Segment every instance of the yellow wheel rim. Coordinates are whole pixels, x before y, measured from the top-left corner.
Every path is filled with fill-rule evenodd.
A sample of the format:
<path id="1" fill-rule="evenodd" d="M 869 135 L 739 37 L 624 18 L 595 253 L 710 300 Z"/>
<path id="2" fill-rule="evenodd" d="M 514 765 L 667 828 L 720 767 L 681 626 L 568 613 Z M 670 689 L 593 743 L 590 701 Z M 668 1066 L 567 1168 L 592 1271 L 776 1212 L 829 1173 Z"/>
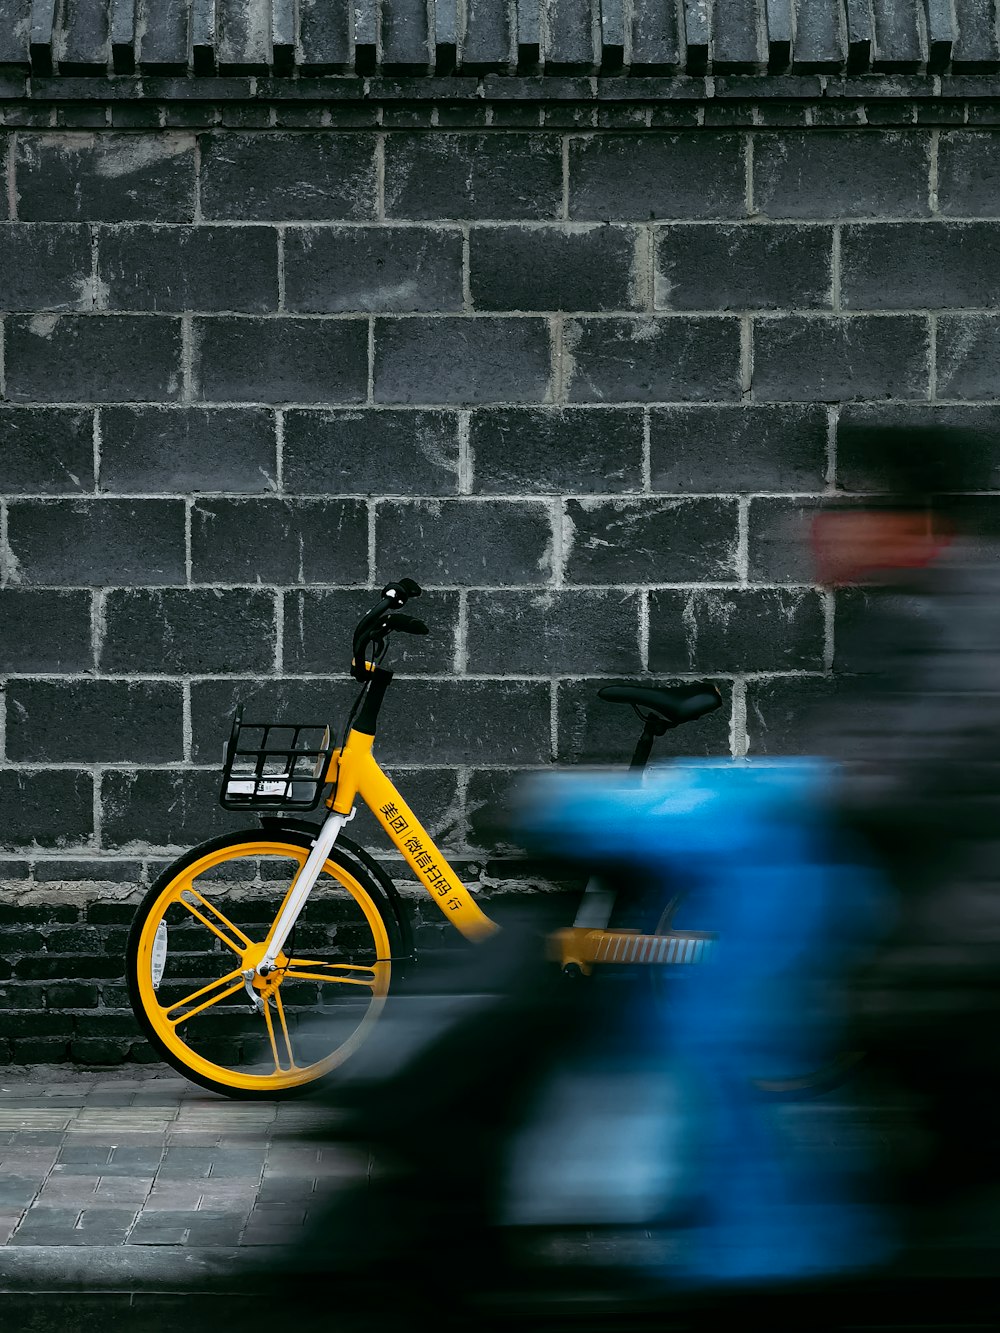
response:
<path id="1" fill-rule="evenodd" d="M 370 931 L 375 962 L 362 964 L 332 963 L 282 953 L 274 974 L 250 982 L 258 999 L 259 1028 L 273 1056 L 273 1071 L 261 1074 L 233 1068 L 203 1056 L 184 1039 L 183 1030 L 203 1016 L 209 1023 L 217 1005 L 246 999 L 248 1015 L 254 1012 L 244 973 L 260 959 L 270 923 L 262 928 L 258 940 L 236 925 L 194 884 L 198 877 L 224 863 L 238 859 L 276 857 L 303 865 L 309 849 L 286 843 L 262 839 L 214 850 L 185 868 L 163 890 L 144 921 L 137 950 L 137 987 L 142 1009 L 159 1040 L 172 1056 L 193 1073 L 233 1089 L 279 1093 L 315 1080 L 341 1064 L 361 1045 L 385 1004 L 391 976 L 391 944 L 383 917 L 364 886 L 341 866 L 327 859 L 322 872 L 356 902 Z M 174 905 L 184 909 L 233 954 L 231 971 L 172 1003 L 162 1004 L 154 983 L 153 960 L 158 927 Z M 371 992 L 367 1009 L 351 1035 L 323 1058 L 304 1064 L 298 1063 L 281 993 L 282 984 L 307 981 Z"/>

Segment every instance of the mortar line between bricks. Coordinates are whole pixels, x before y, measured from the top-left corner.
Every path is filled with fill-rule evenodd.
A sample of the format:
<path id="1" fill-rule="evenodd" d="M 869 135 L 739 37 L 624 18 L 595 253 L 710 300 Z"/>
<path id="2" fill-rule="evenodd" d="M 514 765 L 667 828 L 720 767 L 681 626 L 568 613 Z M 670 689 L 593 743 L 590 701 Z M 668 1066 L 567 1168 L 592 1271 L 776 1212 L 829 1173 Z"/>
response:
<path id="1" fill-rule="evenodd" d="M 203 324 L 358 324 L 373 319 L 388 324 L 411 322 L 478 322 L 498 324 L 513 321 L 541 321 L 556 314 L 597 323 L 613 321 L 638 323 L 652 316 L 663 324 L 697 320 L 723 322 L 750 315 L 775 321 L 852 319 L 921 314 L 932 308 L 940 313 L 976 313 L 997 315 L 997 307 L 991 303 L 973 304 L 965 300 L 950 304 L 860 305 L 838 311 L 821 308 L 791 308 L 779 311 L 764 305 L 699 305 L 647 308 L 641 303 L 591 310 L 556 306 L 475 308 L 438 311 L 385 309 L 312 311 L 292 309 L 257 311 L 194 307 L 187 310 L 162 310 L 128 305 L 51 312 L 61 320 L 72 324 L 141 321 L 178 324 L 188 319 Z M 976 223 L 953 219 L 932 221 L 937 230 L 947 227 L 965 231 Z M 49 312 L 17 307 L 3 313 L 23 321 Z M 136 407 L 163 399 L 102 399 Z M 353 405 L 349 400 L 320 400 L 323 406 Z M 66 400 L 41 398 L 39 402 L 50 406 Z M 821 230 L 828 231 L 850 224 L 832 223 Z M 997 229 L 995 223 L 986 223 L 993 233 Z M 641 242 L 643 229 L 638 229 L 637 238 Z M 48 224 L 16 224 L 21 227 Z"/>
<path id="2" fill-rule="evenodd" d="M 837 433 L 839 421 L 839 409 L 835 404 L 827 407 L 826 462 L 826 485 L 829 490 L 835 490 L 837 477 Z"/>
<path id="3" fill-rule="evenodd" d="M 932 219 L 937 217 L 939 210 L 939 154 L 940 128 L 935 128 L 931 130 L 929 149 L 928 193 L 928 206 Z"/>
<path id="4" fill-rule="evenodd" d="M 0 762 L 6 763 L 6 730 L 7 696 L 6 690 L 0 690 Z M 3 527 L 3 519 L 2 506 L 0 506 L 0 532 Z M 23 855 L 19 859 L 23 859 Z"/>
<path id="5" fill-rule="evenodd" d="M 193 366 L 194 346 L 194 330 L 193 317 L 186 313 L 181 316 L 180 324 L 181 340 L 181 403 L 185 406 L 191 405 L 194 399 Z"/>
<path id="6" fill-rule="evenodd" d="M 562 137 L 561 146 L 561 187 L 560 220 L 569 221 L 570 177 L 570 146 L 571 136 L 567 134 Z"/>
<path id="7" fill-rule="evenodd" d="M 452 808 L 456 808 L 460 819 L 467 815 L 469 807 L 469 791 L 472 774 L 468 766 L 463 766 L 456 771 L 456 779 L 455 800 Z M 470 847 L 465 839 L 467 835 L 463 834 L 463 847 Z M 474 849 L 470 849 L 469 860 L 474 856 Z M 460 855 L 464 857 L 466 852 L 457 853 L 455 859 Z"/>
<path id="8" fill-rule="evenodd" d="M 8 215 L 11 220 L 18 221 L 18 196 L 16 188 L 16 166 L 17 150 L 19 146 L 19 135 L 16 130 L 8 136 L 5 164 L 5 180 L 8 208 Z"/>
<path id="9" fill-rule="evenodd" d="M 642 491 L 646 494 L 652 494 L 651 459 L 651 417 L 649 407 L 643 410 L 642 419 L 643 423 L 642 438 L 642 461 L 641 465 L 642 477 Z"/>
<path id="10" fill-rule="evenodd" d="M 6 318 L 0 313 L 0 401 L 6 400 Z"/>
<path id="11" fill-rule="evenodd" d="M 0 587 L 6 587 L 18 581 L 12 577 L 14 570 L 14 559 L 8 543 L 8 502 L 5 496 L 0 495 Z M 0 696 L 5 692 L 0 691 Z"/>
<path id="12" fill-rule="evenodd" d="M 366 400 L 367 405 L 374 405 L 375 401 L 375 319 L 374 315 L 369 315 L 367 322 L 366 351 L 367 363 Z"/>
<path id="13" fill-rule="evenodd" d="M 279 223 L 276 228 L 276 252 L 277 266 L 278 312 L 286 312 L 286 268 L 285 243 L 286 227 Z"/>
<path id="14" fill-rule="evenodd" d="M 90 223 L 91 261 L 91 296 L 90 305 L 93 310 L 104 310 L 106 306 L 106 299 L 101 287 L 99 261 L 99 225 Z"/>
<path id="15" fill-rule="evenodd" d="M 833 670 L 835 647 L 835 595 L 831 589 L 823 589 L 821 593 L 823 608 L 824 634 L 823 663 L 824 672 L 828 673 Z"/>
<path id="16" fill-rule="evenodd" d="M 549 521 L 552 525 L 552 588 L 564 589 L 565 573 L 565 529 L 569 520 L 565 503 L 565 496 L 552 496 L 552 503 L 549 507 Z"/>
<path id="17" fill-rule="evenodd" d="M 386 136 L 384 132 L 376 133 L 374 158 L 375 166 L 375 216 L 378 221 L 385 222 L 386 218 L 385 209 L 385 144 Z"/>
<path id="18" fill-rule="evenodd" d="M 467 590 L 463 589 L 459 593 L 459 601 L 455 643 L 454 664 L 454 670 L 457 675 L 462 676 L 466 674 L 468 663 L 468 595 Z"/>
<path id="19" fill-rule="evenodd" d="M 623 325 L 662 324 L 730 324 L 750 318 L 771 324 L 790 323 L 830 324 L 891 319 L 916 321 L 930 312 L 958 317 L 978 316 L 999 319 L 997 306 L 965 303 L 932 308 L 926 305 L 902 305 L 859 308 L 776 312 L 759 307 L 726 309 L 701 307 L 678 310 L 638 310 L 634 308 L 595 312 L 548 309 L 488 311 L 482 310 L 452 310 L 445 313 L 410 312 L 367 314 L 357 312 L 313 314 L 274 311 L 260 314 L 235 312 L 222 315 L 202 312 L 164 314 L 148 311 L 87 310 L 53 316 L 62 321 L 102 321 L 155 320 L 179 324 L 181 339 L 182 396 L 177 400 L 100 398 L 100 406 L 183 408 L 190 405 L 205 409 L 233 407 L 348 409 L 363 406 L 391 409 L 460 406 L 460 400 L 376 401 L 370 375 L 366 399 L 353 396 L 320 400 L 296 400 L 211 397 L 199 392 L 194 373 L 194 354 L 201 325 L 224 322 L 248 324 L 369 324 L 370 362 L 373 358 L 371 346 L 377 320 L 383 324 L 421 322 L 431 325 L 452 322 L 494 324 L 572 319 L 592 325 L 616 322 Z M 64 398 L 24 399 L 18 397 L 10 406 L 64 407 L 75 406 L 93 407 L 96 403 Z M 545 401 L 487 399 L 477 405 L 484 408 L 508 403 L 522 407 L 545 406 Z M 699 404 L 706 400 L 691 398 L 640 400 L 646 402 Z M 8 316 L 23 322 L 29 315 L 25 312 L 7 312 Z M 626 400 L 605 400 L 604 406 L 619 405 Z M 579 399 L 579 406 L 591 405 Z"/>
<path id="20" fill-rule="evenodd" d="M 644 674 L 649 671 L 650 610 L 650 593 L 641 593 L 638 599 L 638 632 L 640 669 Z"/>
<path id="21" fill-rule="evenodd" d="M 182 744 L 185 763 L 193 762 L 194 749 L 191 692 L 191 680 L 184 680 L 181 697 L 182 707 Z"/>
<path id="22" fill-rule="evenodd" d="M 103 221 L 92 223 L 60 218 L 22 221 L 22 225 L 72 231 L 89 225 L 110 230 L 123 226 L 139 231 L 146 229 L 181 233 L 186 231 L 229 230 L 270 231 L 282 227 L 289 231 L 328 232 L 378 232 L 382 230 L 460 232 L 467 226 L 474 230 L 559 232 L 580 236 L 598 227 L 610 231 L 651 230 L 655 233 L 673 229 L 708 230 L 723 228 L 811 231 L 827 229 L 837 224 L 862 229 L 882 227 L 941 227 L 976 224 L 986 228 L 996 228 L 997 218 L 991 215 L 938 212 L 934 214 L 879 214 L 852 216 L 829 214 L 817 216 L 786 215 L 746 217 L 737 214 L 720 218 L 686 217 L 652 219 L 642 216 L 607 219 L 598 218 L 482 218 L 456 219 L 387 217 L 382 224 L 378 220 L 254 218 L 241 219 L 223 218 L 204 219 L 199 223 L 171 223 L 141 220 L 118 223 Z M 199 313 L 245 314 L 252 316 L 255 312 L 207 310 Z M 180 312 L 149 311 L 164 314 Z"/>
<path id="23" fill-rule="evenodd" d="M 746 677 L 741 675 L 734 678 L 730 699 L 730 749 L 731 757 L 736 759 L 745 757 L 748 752 L 748 742 L 746 724 Z"/>
<path id="24" fill-rule="evenodd" d="M 643 295 L 640 303 L 646 312 L 652 314 L 656 312 L 656 263 L 654 230 L 650 225 L 639 229 L 638 245 L 641 253 L 640 270 L 642 274 Z"/>
<path id="25" fill-rule="evenodd" d="M 277 407 L 274 413 L 275 435 L 275 487 L 278 494 L 284 494 L 284 454 L 285 412 L 281 407 Z"/>
<path id="26" fill-rule="evenodd" d="M 558 684 L 556 680 L 551 680 L 549 687 L 550 763 L 555 761 L 559 753 L 558 702 Z"/>
<path id="27" fill-rule="evenodd" d="M 740 586 L 749 586 L 749 498 L 741 497 L 738 503 L 737 518 L 737 545 L 734 562 Z"/>
<path id="28" fill-rule="evenodd" d="M 101 790 L 102 786 L 101 769 L 95 765 L 92 771 L 93 776 L 92 787 L 92 814 L 93 830 L 92 837 L 94 852 L 102 852 L 103 819 L 102 796 Z"/>
<path id="29" fill-rule="evenodd" d="M 361 502 L 397 508 L 403 505 L 451 504 L 464 503 L 486 505 L 544 505 L 554 498 L 553 493 L 497 494 L 466 494 L 390 495 L 374 498 L 369 494 L 339 494 L 333 497 L 317 493 L 300 493 L 278 496 L 199 492 L 196 496 L 187 495 L 141 494 L 92 496 L 71 494 L 57 496 L 23 495 L 5 497 L 13 505 L 45 503 L 66 506 L 95 503 L 112 503 L 123 500 L 188 502 L 194 505 L 203 500 L 268 505 L 274 501 L 286 500 L 308 507 L 321 503 Z M 566 492 L 564 496 L 592 508 L 614 503 L 624 507 L 668 502 L 677 506 L 683 503 L 709 501 L 731 502 L 745 496 L 758 499 L 805 499 L 823 496 L 823 487 L 800 491 L 684 492 L 653 491 Z M 346 588 L 371 588 L 370 582 L 358 580 L 328 583 L 312 580 L 303 584 L 275 581 L 274 586 Z M 189 586 L 175 582 L 140 585 L 101 583 L 104 589 L 145 592 Z M 257 590 L 262 586 L 254 580 L 200 580 L 197 586 Z M 47 582 L 37 588 L 77 590 L 95 585 Z M 967 400 L 954 406 L 992 406 L 989 400 Z M 462 586 L 529 586 L 505 582 L 501 585 L 434 584 L 442 588 Z M 1000 491 L 976 490 L 975 495 L 997 495 Z"/>
<path id="30" fill-rule="evenodd" d="M 471 227 L 467 224 L 461 228 L 462 241 L 461 274 L 463 307 L 465 312 L 472 312 L 474 308 L 471 287 Z"/>
<path id="31" fill-rule="evenodd" d="M 744 229 L 813 231 L 827 229 L 837 224 L 863 229 L 891 226 L 940 227 L 975 224 L 987 228 L 996 228 L 996 216 L 939 212 L 933 215 L 883 214 L 853 217 L 836 214 L 817 216 L 757 216 L 751 219 L 738 215 L 713 219 L 701 217 L 650 219 L 642 216 L 617 218 L 608 221 L 598 218 L 489 219 L 485 218 L 454 219 L 389 217 L 383 220 L 352 221 L 348 219 L 213 218 L 197 223 L 171 223 L 141 220 L 119 223 L 103 221 L 91 223 L 68 219 L 21 220 L 23 226 L 37 226 L 70 232 L 88 225 L 111 231 L 123 225 L 140 232 L 144 229 L 181 233 L 212 230 L 269 231 L 282 227 L 287 231 L 330 232 L 377 232 L 381 230 L 459 232 L 467 226 L 473 230 L 558 232 L 580 236 L 598 227 L 610 231 L 633 231 L 648 227 L 654 234 L 665 230 L 735 228 Z M 211 309 L 194 313 L 252 315 L 256 313 Z M 170 314 L 178 311 L 146 311 L 150 313 Z"/>
<path id="32" fill-rule="evenodd" d="M 944 87 L 940 76 L 924 72 L 898 75 L 874 72 L 863 76 L 866 87 L 861 91 L 850 86 L 853 80 L 842 71 L 827 75 L 796 74 L 791 79 L 811 81 L 788 94 L 755 87 L 739 97 L 723 98 L 715 90 L 716 79 L 726 77 L 725 70 L 699 78 L 680 76 L 691 85 L 673 104 L 691 111 L 708 103 L 709 106 L 722 106 L 739 115 L 766 112 L 774 101 L 790 103 L 803 110 L 815 105 L 829 108 L 835 97 L 836 105 L 850 109 L 881 102 L 901 118 L 916 106 L 936 111 L 942 102 L 947 106 L 984 104 L 989 109 L 995 99 L 988 93 L 959 84 L 953 87 Z M 7 100 L 14 105 L 33 104 L 47 110 L 49 105 L 72 116 L 83 102 L 105 104 L 99 110 L 122 105 L 166 106 L 171 111 L 193 101 L 208 102 L 210 115 L 231 108 L 322 108 L 329 105 L 320 92 L 300 97 L 292 91 L 303 81 L 319 83 L 322 77 L 297 68 L 295 78 L 274 77 L 267 80 L 269 87 L 262 87 L 256 77 L 246 76 L 237 96 L 206 97 L 199 92 L 197 76 L 193 85 L 178 90 L 175 84 L 190 85 L 190 77 L 148 74 L 149 87 L 140 73 L 116 82 L 132 87 L 139 85 L 139 96 L 134 91 L 120 96 L 113 74 L 105 70 L 99 78 L 80 76 L 72 79 L 74 87 L 86 87 L 86 94 L 75 93 L 71 99 L 53 94 L 47 86 Z M 531 88 L 539 76 L 518 79 L 518 98 L 494 97 L 482 76 L 457 75 L 465 90 L 463 110 L 477 111 L 483 103 L 494 106 L 509 106 L 512 100 L 563 116 L 567 107 L 593 109 L 597 92 L 607 76 L 593 74 L 569 76 L 575 85 L 572 95 L 560 96 L 554 103 Z M 363 78 L 353 75 L 337 82 L 350 82 L 352 93 L 346 104 L 375 110 L 377 107 L 395 108 L 400 101 L 413 100 L 408 88 L 384 86 L 395 84 L 393 73 L 383 70 Z M 257 132 L 274 128 L 290 139 L 306 135 L 317 127 L 312 124 L 275 125 L 269 118 L 265 124 L 244 126 L 218 125 L 224 132 Z M 655 105 L 655 98 L 642 85 L 651 81 L 643 77 L 632 81 L 633 92 L 622 96 L 615 96 L 605 104 L 615 108 Z M 430 84 L 433 96 L 426 99 L 433 103 L 449 102 L 449 85 L 454 77 L 442 79 L 427 76 L 427 63 L 420 75 L 405 76 L 410 87 Z M 890 86 L 881 90 L 872 90 L 873 83 L 884 81 L 888 86 L 898 77 L 918 81 L 919 93 Z M 472 135 L 482 130 L 479 121 L 449 126 L 449 134 Z M 745 71 L 757 85 L 774 82 L 763 72 L 767 60 L 759 60 L 756 72 Z M 932 122 L 914 122 L 912 119 L 885 122 L 889 128 L 927 128 Z M 106 127 L 67 121 L 56 128 L 90 130 Z M 208 126 L 168 125 L 179 132 L 204 133 Z M 766 126 L 777 131 L 803 128 L 780 121 Z M 527 133 L 530 126 L 501 126 L 506 132 Z M 711 127 L 730 133 L 737 125 L 733 121 Z M 970 76 L 980 87 L 996 75 Z M 334 128 L 363 132 L 364 126 L 337 125 Z M 631 128 L 612 125 L 602 128 L 608 134 Z M 235 79 L 217 75 L 216 82 L 235 84 Z M 830 87 L 840 85 L 843 95 L 831 95 Z M 543 77 L 542 84 L 556 84 L 559 78 Z M 820 124 L 817 128 L 844 128 L 839 124 Z M 404 132 L 424 126 L 399 126 Z M 111 126 L 127 133 L 133 127 Z M 676 130 L 686 126 L 663 127 Z"/>
<path id="33" fill-rule="evenodd" d="M 92 430 L 92 468 L 93 480 L 92 491 L 95 496 L 100 495 L 101 473 L 101 466 L 102 426 L 99 407 L 95 407 L 93 411 Z"/>
<path id="34" fill-rule="evenodd" d="M 744 157 L 745 171 L 745 203 L 747 218 L 753 218 L 755 210 L 754 199 L 754 135 L 752 131 L 747 131 L 745 138 L 745 153 Z"/>
<path id="35" fill-rule="evenodd" d="M 192 219 L 193 223 L 200 223 L 204 220 L 202 214 L 201 186 L 202 164 L 202 136 L 195 132 L 193 139 L 192 165 L 193 165 Z"/>
<path id="36" fill-rule="evenodd" d="M 283 671 L 284 607 L 284 593 L 282 589 L 274 588 L 274 616 L 275 636 L 274 659 L 274 675 L 280 675 Z"/>
<path id="37" fill-rule="evenodd" d="M 367 504 L 367 569 L 368 584 L 372 586 L 376 583 L 377 563 L 376 503 L 370 500 Z"/>
<path id="38" fill-rule="evenodd" d="M 93 589 L 91 600 L 91 647 L 93 670 L 93 677 L 97 679 L 100 675 L 101 660 L 104 640 L 106 632 L 106 590 L 102 588 Z"/>
<path id="39" fill-rule="evenodd" d="M 473 488 L 475 461 L 471 441 L 471 424 L 472 412 L 468 409 L 459 409 L 457 416 L 458 459 L 457 488 L 459 496 L 470 496 Z"/>
<path id="40" fill-rule="evenodd" d="M 937 344 L 938 336 L 938 314 L 931 312 L 928 318 L 928 390 L 929 402 L 937 403 L 938 371 Z"/>
<path id="41" fill-rule="evenodd" d="M 184 501 L 184 537 L 185 559 L 185 579 L 187 588 L 193 587 L 193 546 L 192 535 L 194 498 L 186 497 Z"/>
<path id="42" fill-rule="evenodd" d="M 841 292 L 840 267 L 841 262 L 840 257 L 841 228 L 838 222 L 833 229 L 829 251 L 829 301 L 833 315 L 843 317 L 844 310 Z"/>
<path id="43" fill-rule="evenodd" d="M 566 333 L 564 316 L 561 312 L 550 315 L 549 322 L 550 379 L 552 403 L 558 405 L 565 404 L 565 341 Z"/>
<path id="44" fill-rule="evenodd" d="M 698 411 L 707 408 L 741 408 L 740 399 L 734 397 L 706 399 L 622 399 L 611 402 L 591 403 L 581 400 L 564 404 L 538 401 L 531 403 L 509 399 L 480 404 L 475 410 L 481 412 L 505 409 L 553 411 L 560 407 L 597 412 L 637 408 Z M 335 411 L 410 412 L 430 411 L 453 412 L 461 409 L 461 404 L 455 401 L 410 403 L 322 402 L 282 402 L 283 410 L 328 413 Z M 273 400 L 217 400 L 212 402 L 190 404 L 197 409 L 252 409 L 273 411 L 277 405 Z M 19 408 L 93 410 L 95 403 L 76 400 L 34 401 L 3 405 Z M 813 403 L 815 398 L 770 398 L 754 400 L 754 405 L 803 409 Z M 159 499 L 185 497 L 189 492 L 139 492 L 119 491 L 108 499 Z M 100 403 L 101 408 L 120 407 L 132 409 L 147 407 L 158 410 L 182 410 L 184 405 L 170 404 L 161 409 L 154 402 L 116 401 L 105 400 Z M 89 499 L 68 493 L 24 492 L 10 498 L 53 501 Z M 992 403 L 993 399 L 956 398 L 938 401 L 963 408 Z M 261 497 L 253 492 L 204 492 L 205 497 L 230 497 L 246 501 Z M 1000 321 L 1000 312 L 994 311 L 961 310 L 953 312 L 957 316 L 988 313 Z M 334 498 L 370 498 L 370 492 L 338 492 Z M 897 404 L 918 403 L 925 400 L 920 396 L 891 400 Z M 412 492 L 382 496 L 386 499 L 408 499 Z M 901 312 L 926 321 L 927 313 L 911 311 Z M 878 405 L 879 399 L 844 399 Z M 302 492 L 303 496 L 318 495 L 330 498 L 326 492 Z M 438 500 L 449 497 L 436 493 L 431 498 Z M 477 498 L 503 498 L 484 495 Z"/>

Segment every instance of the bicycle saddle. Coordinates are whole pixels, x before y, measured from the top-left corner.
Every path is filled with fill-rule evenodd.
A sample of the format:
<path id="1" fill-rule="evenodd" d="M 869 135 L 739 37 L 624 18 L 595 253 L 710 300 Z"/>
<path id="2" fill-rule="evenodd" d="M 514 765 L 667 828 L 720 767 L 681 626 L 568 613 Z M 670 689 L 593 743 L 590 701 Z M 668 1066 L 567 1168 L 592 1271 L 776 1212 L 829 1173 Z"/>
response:
<path id="1" fill-rule="evenodd" d="M 661 717 L 672 727 L 694 720 L 718 708 L 722 701 L 718 688 L 709 682 L 698 682 L 667 688 L 650 687 L 637 685 L 603 687 L 597 692 L 600 698 L 613 703 L 624 703 L 647 708 Z"/>

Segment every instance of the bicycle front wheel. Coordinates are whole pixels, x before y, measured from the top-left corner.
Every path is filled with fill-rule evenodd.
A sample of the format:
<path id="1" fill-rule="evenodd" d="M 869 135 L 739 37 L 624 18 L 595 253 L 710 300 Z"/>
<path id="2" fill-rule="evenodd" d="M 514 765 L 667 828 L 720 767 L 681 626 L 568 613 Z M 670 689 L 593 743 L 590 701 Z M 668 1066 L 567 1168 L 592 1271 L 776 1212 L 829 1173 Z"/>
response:
<path id="1" fill-rule="evenodd" d="M 398 954 L 398 928 L 384 891 L 372 875 L 334 847 L 271 974 L 262 978 L 251 971 L 289 887 L 310 852 L 310 837 L 290 830 L 275 836 L 256 830 L 215 839 L 192 850 L 161 873 L 137 910 L 128 942 L 127 975 L 133 1011 L 152 1046 L 164 1060 L 201 1086 L 234 1098 L 272 1098 L 296 1093 L 344 1062 L 362 1043 L 383 1008 L 390 985 L 394 945 Z"/>

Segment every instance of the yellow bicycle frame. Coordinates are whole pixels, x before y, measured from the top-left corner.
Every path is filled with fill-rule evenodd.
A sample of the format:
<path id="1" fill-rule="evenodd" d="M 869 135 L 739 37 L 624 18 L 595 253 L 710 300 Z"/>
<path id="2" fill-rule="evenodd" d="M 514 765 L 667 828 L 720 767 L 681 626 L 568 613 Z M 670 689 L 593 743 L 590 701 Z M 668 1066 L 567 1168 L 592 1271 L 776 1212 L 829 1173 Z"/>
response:
<path id="1" fill-rule="evenodd" d="M 482 940 L 499 928 L 479 907 L 389 778 L 379 766 L 372 753 L 374 736 L 351 729 L 344 748 L 333 752 L 326 776 L 326 781 L 335 784 L 335 792 L 328 804 L 335 814 L 349 815 L 358 796 L 370 808 L 390 838 L 449 921 L 470 941 Z"/>
<path id="2" fill-rule="evenodd" d="M 335 794 L 327 803 L 334 813 L 349 816 L 358 797 L 368 806 L 445 916 L 467 939 L 478 942 L 500 928 L 483 912 L 372 754 L 374 736 L 351 729 L 344 747 L 333 752 L 325 781 L 335 785 Z M 705 932 L 682 930 L 653 936 L 632 930 L 566 928 L 549 937 L 549 956 L 563 965 L 589 975 L 594 964 L 607 963 L 665 965 L 701 962 L 713 937 Z"/>

